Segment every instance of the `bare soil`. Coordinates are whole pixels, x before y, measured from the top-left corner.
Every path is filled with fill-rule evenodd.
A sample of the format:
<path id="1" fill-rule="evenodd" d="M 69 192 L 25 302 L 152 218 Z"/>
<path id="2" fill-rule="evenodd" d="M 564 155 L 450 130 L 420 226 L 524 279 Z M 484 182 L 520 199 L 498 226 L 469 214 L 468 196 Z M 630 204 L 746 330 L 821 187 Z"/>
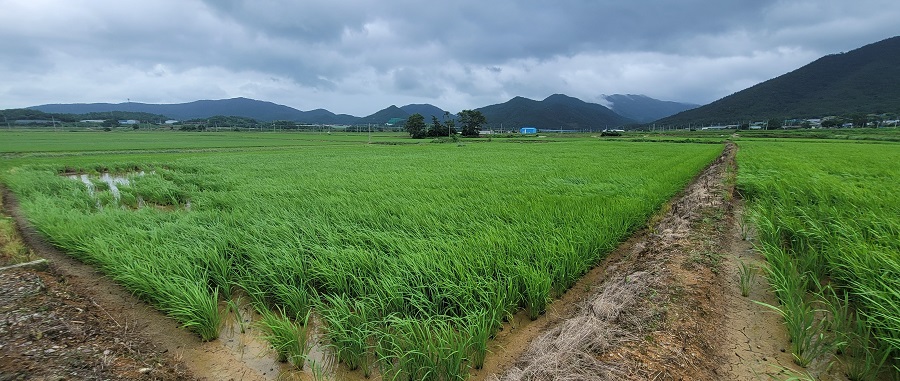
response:
<path id="1" fill-rule="evenodd" d="M 750 234 L 741 222 L 741 204 L 733 189 L 735 145 L 729 144 L 720 158 L 700 174 L 641 231 L 631 237 L 550 306 L 545 314 L 534 322 L 519 314 L 493 339 L 484 369 L 472 371 L 472 380 L 646 380 L 748 380 L 767 379 L 793 369 L 781 318 L 753 301 L 775 302 L 761 275 L 757 277 L 748 299 L 740 295 L 737 273 L 740 261 L 757 265 L 763 262 L 745 239 Z M 19 270 L 0 272 L 0 381 L 22 379 L 186 379 L 237 380 L 311 378 L 309 374 L 288 373 L 261 344 L 226 328 L 220 340 L 203 342 L 89 266 L 74 260 L 43 240 L 23 216 L 11 194 L 4 190 L 5 208 L 14 216 L 25 242 L 39 256 L 51 260 L 49 271 Z M 336 373 L 333 377 L 357 379 L 356 373 Z"/>

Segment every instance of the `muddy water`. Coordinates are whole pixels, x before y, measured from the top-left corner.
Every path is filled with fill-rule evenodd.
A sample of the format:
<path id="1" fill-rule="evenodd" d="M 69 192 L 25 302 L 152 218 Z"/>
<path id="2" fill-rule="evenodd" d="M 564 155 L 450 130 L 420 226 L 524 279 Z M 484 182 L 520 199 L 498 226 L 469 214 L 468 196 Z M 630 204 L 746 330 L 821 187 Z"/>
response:
<path id="1" fill-rule="evenodd" d="M 118 186 L 131 185 L 131 178 L 138 176 L 143 176 L 147 173 L 143 171 L 138 172 L 134 172 L 119 174 L 113 174 L 108 172 L 104 172 L 99 175 L 79 174 L 70 174 L 64 175 L 70 179 L 82 182 L 86 187 L 90 196 L 95 199 L 98 207 L 101 207 L 101 203 L 97 196 L 97 192 L 94 181 L 99 180 L 106 184 L 115 201 L 118 203 L 121 198 L 121 193 Z M 178 206 L 170 205 L 158 205 L 152 204 L 150 205 L 161 210 L 170 211 L 182 208 L 185 210 L 191 210 L 191 200 L 186 200 L 184 204 Z M 138 195 L 137 198 L 137 207 L 142 208 L 149 205 Z"/>
<path id="2" fill-rule="evenodd" d="M 256 323 L 261 317 L 247 301 L 247 297 L 239 297 L 238 312 L 231 311 L 227 316 L 218 340 L 231 354 L 242 362 L 247 367 L 255 370 L 267 380 L 310 380 L 319 379 L 366 380 L 361 371 L 350 371 L 341 366 L 337 366 L 334 358 L 326 346 L 326 341 L 321 332 L 321 323 L 315 316 L 311 316 L 309 322 L 311 329 L 309 339 L 310 350 L 302 370 L 297 369 L 289 363 L 282 363 L 277 361 L 277 354 L 262 337 L 266 334 Z"/>
<path id="3" fill-rule="evenodd" d="M 310 317 L 311 332 L 309 338 L 310 352 L 302 370 L 297 369 L 288 363 L 277 362 L 277 355 L 263 338 L 265 332 L 256 325 L 260 317 L 247 301 L 247 296 L 237 297 L 239 313 L 230 312 L 225 319 L 219 339 L 210 344 L 220 343 L 228 350 L 221 355 L 232 356 L 246 367 L 257 371 L 266 380 L 309 380 L 330 379 L 356 381 L 381 379 L 374 363 L 370 378 L 365 378 L 361 370 L 350 371 L 336 360 L 327 346 L 327 341 L 322 333 L 322 322 L 314 315 Z M 495 339 L 489 342 L 489 356 L 504 353 L 506 345 L 510 345 L 512 340 L 518 339 L 522 331 L 538 330 L 549 318 L 543 315 L 536 321 L 531 321 L 524 311 L 519 311 L 510 321 L 505 323 Z M 470 379 L 477 380 L 485 379 L 497 371 L 494 364 L 486 364 L 485 370 L 471 370 Z M 550 311 L 547 315 L 556 315 Z M 488 363 L 496 362 L 489 359 Z"/>
<path id="4" fill-rule="evenodd" d="M 106 184 L 117 202 L 120 198 L 119 185 L 130 185 L 129 177 L 134 176 L 142 176 L 146 173 L 143 171 L 132 173 L 133 174 L 111 174 L 107 172 L 101 173 L 100 176 L 93 176 L 86 174 L 75 174 L 67 175 L 68 178 L 75 180 L 80 180 L 87 188 L 89 193 L 92 197 L 96 197 L 94 184 L 92 179 L 97 178 Z"/>

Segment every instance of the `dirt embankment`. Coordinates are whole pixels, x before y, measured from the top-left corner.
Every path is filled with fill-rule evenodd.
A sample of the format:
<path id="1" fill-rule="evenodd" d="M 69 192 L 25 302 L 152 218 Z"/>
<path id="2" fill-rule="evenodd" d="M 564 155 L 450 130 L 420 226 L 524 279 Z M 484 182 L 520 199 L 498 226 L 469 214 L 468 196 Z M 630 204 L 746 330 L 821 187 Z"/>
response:
<path id="1" fill-rule="evenodd" d="M 721 156 L 705 170 L 642 231 L 623 244 L 554 305 L 545 323 L 533 333 L 521 332 L 518 337 L 497 338 L 502 348 L 491 367 L 496 374 L 481 377 L 503 380 L 745 380 L 768 379 L 793 368 L 782 323 L 777 315 L 753 302 L 751 298 L 772 303 L 773 299 L 760 276 L 752 284 L 750 299 L 741 296 L 738 278 L 739 261 L 759 266 L 761 260 L 745 239 L 747 232 L 740 216 L 740 202 L 735 198 L 734 183 L 736 146 L 729 143 Z"/>

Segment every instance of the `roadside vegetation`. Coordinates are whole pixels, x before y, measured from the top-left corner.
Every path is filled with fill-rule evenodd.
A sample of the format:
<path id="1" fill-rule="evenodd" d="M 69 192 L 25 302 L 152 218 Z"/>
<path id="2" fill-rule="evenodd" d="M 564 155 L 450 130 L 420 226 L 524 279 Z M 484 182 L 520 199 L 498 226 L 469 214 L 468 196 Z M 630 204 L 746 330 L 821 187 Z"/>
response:
<path id="1" fill-rule="evenodd" d="M 797 365 L 808 366 L 816 361 L 830 362 L 835 354 L 840 354 L 850 380 L 874 380 L 883 375 L 895 380 L 900 374 L 900 258 L 900 193 L 896 192 L 900 171 L 900 150 L 895 144 L 881 144 L 741 141 L 740 145 L 738 185 L 749 202 L 749 214 L 758 231 L 758 248 L 768 261 L 767 276 L 780 304 L 772 307 L 783 316 L 790 335 L 791 347 Z"/>
<path id="2" fill-rule="evenodd" d="M 534 319 L 622 240 L 645 224 L 649 216 L 721 152 L 721 145 L 611 142 L 583 139 L 543 144 L 465 144 L 365 145 L 361 134 L 355 143 L 311 141 L 291 149 L 122 155 L 85 154 L 54 157 L 20 157 L 2 173 L 2 181 L 17 194 L 31 222 L 56 245 L 99 268 L 206 340 L 216 339 L 230 298 L 245 294 L 265 319 L 259 325 L 283 359 L 303 368 L 309 323 L 319 321 L 332 354 L 350 369 L 404 379 L 461 379 L 483 364 L 488 342 L 512 314 L 524 312 Z M 119 197 L 97 182 L 93 196 L 83 183 L 60 175 L 67 173 L 97 174 L 106 172 L 128 177 L 130 183 L 118 185 Z"/>

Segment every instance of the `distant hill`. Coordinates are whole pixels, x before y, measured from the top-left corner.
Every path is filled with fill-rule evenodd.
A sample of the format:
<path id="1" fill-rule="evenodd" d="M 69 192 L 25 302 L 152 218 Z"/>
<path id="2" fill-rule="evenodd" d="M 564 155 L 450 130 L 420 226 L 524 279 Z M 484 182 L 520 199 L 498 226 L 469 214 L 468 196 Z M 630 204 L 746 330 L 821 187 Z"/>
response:
<path id="1" fill-rule="evenodd" d="M 410 104 L 399 108 L 411 115 L 417 113 L 423 115 L 427 123 L 431 121 L 431 117 L 434 116 L 438 118 L 438 120 L 442 120 L 445 111 L 440 108 L 430 104 Z M 451 118 L 456 119 L 456 114 L 450 114 Z"/>
<path id="2" fill-rule="evenodd" d="M 676 114 L 683 111 L 699 107 L 699 105 L 695 104 L 659 100 L 643 95 L 624 94 L 602 95 L 601 98 L 608 102 L 611 110 L 620 115 L 631 119 L 640 123 L 647 123 Z"/>
<path id="3" fill-rule="evenodd" d="M 394 105 L 388 107 L 366 117 L 359 118 L 357 123 L 362 123 L 383 124 L 395 118 L 407 119 L 411 115 L 402 109 Z"/>
<path id="4" fill-rule="evenodd" d="M 285 119 L 287 120 L 291 120 L 303 123 L 318 124 L 349 125 L 357 123 L 359 118 L 355 116 L 346 114 L 335 114 L 328 110 L 319 108 L 314 110 L 303 112 L 302 116 L 295 119 Z"/>
<path id="5" fill-rule="evenodd" d="M 279 120 L 284 120 L 315 124 L 359 124 L 364 123 L 383 124 L 394 118 L 405 118 L 414 113 L 421 113 L 429 122 L 432 114 L 441 119 L 445 111 L 431 104 L 413 104 L 400 107 L 392 106 L 368 116 L 360 117 L 344 114 L 337 114 L 322 108 L 307 111 L 303 111 L 275 103 L 244 98 L 233 98 L 220 100 L 203 100 L 178 104 L 151 104 L 132 102 L 115 104 L 107 103 L 75 104 L 49 104 L 31 107 L 27 109 L 48 113 L 73 115 L 97 113 L 124 112 L 139 112 L 155 114 L 178 120 L 202 119 L 217 116 L 231 116 L 249 118 L 264 122 Z"/>
<path id="6" fill-rule="evenodd" d="M 825 56 L 798 69 L 723 98 L 704 106 L 661 119 L 656 123 L 677 125 L 719 123 L 737 123 L 743 121 L 770 119 L 809 118 L 833 115 L 900 113 L 900 37 L 892 37 L 849 52 Z"/>
<path id="7" fill-rule="evenodd" d="M 560 94 L 554 94 L 541 101 L 537 101 L 522 97 L 516 97 L 504 103 L 483 107 L 476 110 L 484 114 L 491 128 L 498 128 L 502 125 L 504 129 L 517 129 L 525 126 L 536 127 L 540 129 L 600 129 L 621 126 L 627 124 L 634 123 L 634 120 L 624 117 L 599 104 L 585 102 L 579 99 Z"/>
<path id="8" fill-rule="evenodd" d="M 243 98 L 234 98 L 219 100 L 201 100 L 187 103 L 175 104 L 151 104 L 132 102 L 115 104 L 103 103 L 81 104 L 51 104 L 32 107 L 30 108 L 51 113 L 84 114 L 92 112 L 124 111 L 141 112 L 164 115 L 177 120 L 184 120 L 205 118 L 217 115 L 247 117 L 262 121 L 283 120 L 292 120 L 299 121 L 304 119 L 304 112 L 290 107 L 269 102 Z"/>

